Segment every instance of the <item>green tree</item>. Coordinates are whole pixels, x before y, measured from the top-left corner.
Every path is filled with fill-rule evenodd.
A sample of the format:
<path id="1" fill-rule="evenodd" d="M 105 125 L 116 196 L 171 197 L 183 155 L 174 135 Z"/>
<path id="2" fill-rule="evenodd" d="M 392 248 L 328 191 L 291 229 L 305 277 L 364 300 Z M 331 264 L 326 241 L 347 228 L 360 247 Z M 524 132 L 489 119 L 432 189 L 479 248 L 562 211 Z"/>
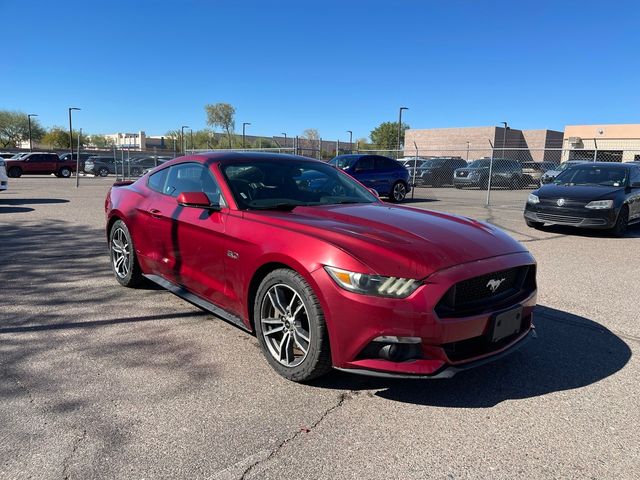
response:
<path id="1" fill-rule="evenodd" d="M 95 134 L 87 137 L 86 143 L 102 149 L 113 146 L 114 142 L 113 139 L 99 134 Z"/>
<path id="2" fill-rule="evenodd" d="M 64 127 L 54 126 L 47 131 L 41 139 L 41 143 L 50 148 L 69 148 L 69 132 Z M 77 131 L 74 131 L 72 136 L 74 149 L 75 147 L 76 149 L 78 140 Z M 83 136 L 81 139 L 81 147 L 84 147 L 87 142 L 87 138 Z"/>
<path id="3" fill-rule="evenodd" d="M 28 140 L 29 136 L 29 123 L 27 114 L 22 112 L 5 110 L 0 110 L 0 145 L 4 148 L 17 146 L 19 142 Z M 41 139 L 45 133 L 44 130 L 36 118 L 31 118 L 32 141 L 37 141 Z"/>
<path id="4" fill-rule="evenodd" d="M 380 149 L 395 149 L 399 148 L 398 141 L 398 122 L 384 122 L 370 132 L 370 138 L 375 146 Z M 403 123 L 402 126 L 400 143 L 403 144 L 405 131 L 410 128 L 408 124 Z"/>
<path id="5" fill-rule="evenodd" d="M 235 129 L 235 109 L 232 105 L 225 103 L 218 103 L 216 104 L 208 104 L 204 106 L 207 117 L 207 125 L 214 127 L 219 127 L 226 132 L 229 144 L 229 148 L 232 148 L 232 138 L 231 131 Z"/>

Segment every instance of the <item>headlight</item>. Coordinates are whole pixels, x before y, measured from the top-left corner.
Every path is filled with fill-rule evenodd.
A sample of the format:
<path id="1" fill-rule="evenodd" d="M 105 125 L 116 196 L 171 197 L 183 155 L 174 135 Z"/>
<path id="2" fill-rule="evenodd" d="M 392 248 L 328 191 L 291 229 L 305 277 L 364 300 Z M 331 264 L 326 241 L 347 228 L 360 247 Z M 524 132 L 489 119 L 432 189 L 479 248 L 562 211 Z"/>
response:
<path id="1" fill-rule="evenodd" d="M 585 207 L 585 208 L 592 209 L 609 209 L 613 207 L 613 200 L 600 200 L 598 201 L 593 201 L 588 203 Z"/>
<path id="2" fill-rule="evenodd" d="M 536 204 L 540 203 L 539 197 L 537 195 L 530 193 L 528 196 L 527 203 L 532 204 Z"/>
<path id="3" fill-rule="evenodd" d="M 396 298 L 405 298 L 415 291 L 420 285 L 419 280 L 395 277 L 388 277 L 347 271 L 333 267 L 325 266 L 325 270 L 338 285 L 346 290 L 362 294 Z"/>

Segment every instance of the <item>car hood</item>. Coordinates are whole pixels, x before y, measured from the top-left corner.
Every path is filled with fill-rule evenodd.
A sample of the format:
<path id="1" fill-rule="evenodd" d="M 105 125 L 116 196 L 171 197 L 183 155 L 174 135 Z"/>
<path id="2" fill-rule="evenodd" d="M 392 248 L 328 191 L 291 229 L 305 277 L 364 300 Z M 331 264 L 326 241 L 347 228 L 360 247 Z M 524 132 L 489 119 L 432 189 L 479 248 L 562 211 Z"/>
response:
<path id="1" fill-rule="evenodd" d="M 580 200 L 586 201 L 591 200 L 596 200 L 604 198 L 608 198 L 624 190 L 624 187 L 587 186 L 569 186 L 549 184 L 540 188 L 536 194 L 539 198 L 545 199 L 550 198 L 560 198 Z"/>
<path id="2" fill-rule="evenodd" d="M 378 274 L 392 276 L 423 278 L 441 269 L 490 257 L 528 251 L 522 245 L 494 226 L 464 217 L 438 212 L 408 207 L 377 204 L 343 205 L 316 207 L 298 207 L 290 212 L 267 211 L 250 212 L 249 215 L 258 215 L 273 224 L 313 236 L 328 242 L 345 251 Z"/>

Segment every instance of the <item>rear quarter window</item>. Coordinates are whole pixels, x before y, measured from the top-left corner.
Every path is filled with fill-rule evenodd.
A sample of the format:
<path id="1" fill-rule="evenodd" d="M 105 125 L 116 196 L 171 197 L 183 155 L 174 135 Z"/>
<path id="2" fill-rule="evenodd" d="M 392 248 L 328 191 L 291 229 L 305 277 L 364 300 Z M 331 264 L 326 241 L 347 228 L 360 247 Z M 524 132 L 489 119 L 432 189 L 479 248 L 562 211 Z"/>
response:
<path id="1" fill-rule="evenodd" d="M 163 194 L 168 171 L 168 168 L 166 168 L 161 170 L 150 175 L 147 184 L 150 189 Z"/>

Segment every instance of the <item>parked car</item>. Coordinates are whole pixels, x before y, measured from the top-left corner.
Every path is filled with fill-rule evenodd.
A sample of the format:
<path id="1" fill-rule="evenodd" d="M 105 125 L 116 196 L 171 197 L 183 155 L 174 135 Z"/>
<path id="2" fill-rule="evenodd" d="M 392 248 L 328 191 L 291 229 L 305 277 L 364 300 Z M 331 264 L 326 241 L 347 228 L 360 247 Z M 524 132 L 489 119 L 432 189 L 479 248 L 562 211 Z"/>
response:
<path id="1" fill-rule="evenodd" d="M 427 160 L 420 165 L 416 170 L 415 184 L 423 186 L 432 186 L 437 187 L 445 185 L 451 185 L 453 182 L 454 171 L 467 166 L 467 162 L 459 157 L 441 157 Z"/>
<path id="2" fill-rule="evenodd" d="M 551 170 L 554 170 L 558 165 L 552 162 L 522 162 L 522 169 L 525 176 L 525 180 L 528 182 L 527 185 L 533 184 L 539 186 L 541 185 L 541 178 L 544 173 Z"/>
<path id="3" fill-rule="evenodd" d="M 8 176 L 6 170 L 6 164 L 5 160 L 0 158 L 0 191 L 3 191 L 8 189 Z"/>
<path id="4" fill-rule="evenodd" d="M 544 185 L 529 195 L 524 214 L 526 224 L 533 228 L 540 228 L 545 224 L 566 225 L 587 228 L 609 229 L 616 236 L 623 236 L 626 232 L 629 224 L 640 222 L 640 165 L 631 162 L 626 164 L 601 162 L 590 162 L 574 165 L 565 169 L 554 179 L 553 183 Z"/>
<path id="5" fill-rule="evenodd" d="M 12 158 L 15 154 L 16 153 L 10 152 L 0 152 L 0 157 L 1 159 L 5 159 Z"/>
<path id="6" fill-rule="evenodd" d="M 56 174 L 56 176 L 67 178 L 76 170 L 76 166 L 75 162 L 65 161 L 60 160 L 56 153 L 46 153 L 39 152 L 35 153 L 28 153 L 15 158 L 5 159 L 8 177 L 16 178 L 28 174 Z"/>
<path id="7" fill-rule="evenodd" d="M 506 159 L 493 159 L 493 164 L 491 167 L 491 185 L 497 187 L 506 187 L 512 189 L 522 188 L 528 182 L 525 179 L 521 164 L 518 161 Z M 453 183 L 456 188 L 471 187 L 478 187 L 481 189 L 488 189 L 489 173 L 491 163 L 491 159 L 480 159 L 471 163 L 466 167 L 455 170 L 455 174 L 453 178 Z"/>
<path id="8" fill-rule="evenodd" d="M 110 174 L 116 174 L 116 161 L 114 157 L 106 156 L 93 156 L 85 161 L 84 170 L 87 173 L 95 175 L 104 177 Z M 121 164 L 117 166 L 121 168 Z"/>
<path id="9" fill-rule="evenodd" d="M 130 175 L 135 176 L 139 176 L 151 169 L 173 158 L 172 157 L 156 156 L 148 156 L 144 157 L 140 157 L 131 159 Z"/>
<path id="10" fill-rule="evenodd" d="M 449 378 L 457 372 L 492 361 L 515 350 L 533 335 L 531 322 L 536 300 L 536 263 L 525 247 L 493 225 L 439 212 L 386 204 L 347 174 L 320 161 L 297 156 L 253 153 L 221 152 L 173 159 L 134 182 L 117 182 L 108 193 L 105 204 L 111 268 L 119 284 L 133 288 L 148 279 L 245 330 L 254 332 L 266 359 L 276 372 L 292 381 L 307 381 L 327 373 L 332 367 L 358 373 L 419 378 Z"/>
<path id="11" fill-rule="evenodd" d="M 94 153 L 89 153 L 81 152 L 79 157 L 80 159 L 80 170 L 84 172 L 84 167 L 86 160 L 97 155 Z M 71 161 L 76 162 L 78 156 L 77 152 L 74 152 L 73 159 L 71 157 L 71 152 L 59 155 L 61 161 Z"/>
<path id="12" fill-rule="evenodd" d="M 541 176 L 541 184 L 545 184 L 550 183 L 554 180 L 556 176 L 566 169 L 572 166 L 584 163 L 588 163 L 588 161 L 582 160 L 573 160 L 564 162 L 545 172 Z"/>
<path id="13" fill-rule="evenodd" d="M 401 165 L 410 170 L 411 170 L 415 167 L 419 167 L 424 161 L 428 160 L 420 157 L 404 157 L 397 160 Z"/>
<path id="14" fill-rule="evenodd" d="M 364 185 L 377 191 L 380 196 L 387 197 L 393 202 L 401 202 L 410 191 L 409 178 L 409 171 L 395 160 L 384 156 L 364 154 L 349 154 L 338 156 L 328 162 L 329 164 L 348 173 Z"/>

